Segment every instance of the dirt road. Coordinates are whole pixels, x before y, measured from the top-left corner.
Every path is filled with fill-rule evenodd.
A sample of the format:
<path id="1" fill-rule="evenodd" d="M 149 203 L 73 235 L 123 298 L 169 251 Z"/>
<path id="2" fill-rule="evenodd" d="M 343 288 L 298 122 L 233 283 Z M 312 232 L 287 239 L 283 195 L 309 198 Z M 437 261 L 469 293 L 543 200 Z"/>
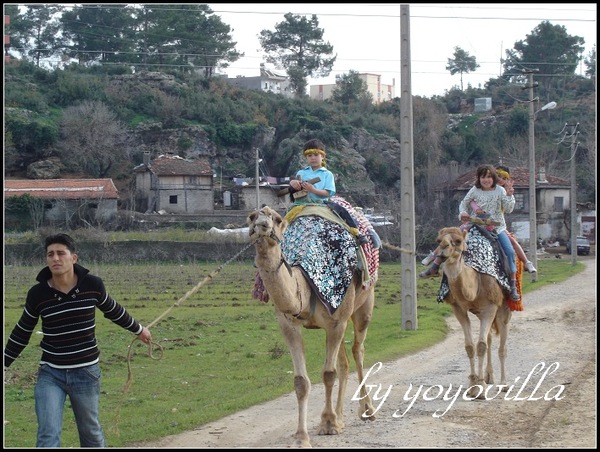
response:
<path id="1" fill-rule="evenodd" d="M 544 287 L 524 296 L 525 311 L 513 313 L 508 341 L 507 382 L 515 387 L 506 400 L 504 394 L 492 400 L 468 401 L 461 398 L 467 383 L 468 361 L 464 350 L 463 333 L 455 319 L 449 319 L 451 331 L 445 341 L 424 351 L 372 369 L 368 384 L 380 385 L 377 419 L 370 423 L 359 419 L 357 402 L 351 400 L 358 386 L 356 374 L 350 375 L 345 412 L 345 428 L 341 435 L 320 437 L 316 433 L 323 401 L 323 388 L 321 384 L 313 385 L 309 407 L 309 430 L 313 447 L 324 448 L 591 448 L 597 447 L 596 407 L 596 260 L 584 260 L 586 270 L 563 283 Z M 276 400 L 253 407 L 191 431 L 135 446 L 147 448 L 285 448 L 292 446 L 297 419 L 296 395 L 289 394 Z M 494 349 L 496 381 L 500 378 L 496 350 Z M 456 400 L 451 400 L 462 384 L 463 390 Z M 448 394 L 447 400 L 443 400 L 440 390 Z M 384 401 L 383 396 L 389 390 L 388 396 Z"/>

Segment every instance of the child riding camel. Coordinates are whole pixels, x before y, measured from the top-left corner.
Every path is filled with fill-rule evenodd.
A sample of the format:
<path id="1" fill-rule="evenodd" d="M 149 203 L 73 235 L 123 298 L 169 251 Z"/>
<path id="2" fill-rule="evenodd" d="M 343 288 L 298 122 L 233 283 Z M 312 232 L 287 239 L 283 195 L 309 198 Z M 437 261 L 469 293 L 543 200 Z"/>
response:
<path id="1" fill-rule="evenodd" d="M 359 244 L 364 244 L 368 243 L 368 238 L 364 235 L 359 233 L 358 229 L 358 225 L 355 220 L 344 207 L 336 203 L 328 202 L 330 198 L 334 196 L 336 192 L 335 181 L 333 173 L 326 168 L 325 157 L 326 157 L 325 146 L 319 139 L 311 139 L 304 144 L 303 149 L 303 153 L 307 160 L 308 166 L 304 167 L 297 171 L 296 176 L 297 179 L 290 181 L 290 192 L 294 200 L 294 204 L 302 204 L 313 203 L 326 205 L 334 211 L 341 219 L 345 221 L 355 235 Z M 308 182 L 318 177 L 320 180 L 314 183 Z"/>
<path id="2" fill-rule="evenodd" d="M 498 178 L 495 168 L 491 165 L 480 165 L 476 173 L 477 178 L 475 184 L 466 195 L 459 206 L 459 219 L 463 224 L 468 223 L 473 213 L 487 217 L 495 226 L 492 230 L 497 234 L 498 240 L 508 260 L 510 271 L 510 296 L 513 301 L 520 301 L 520 296 L 517 289 L 515 251 L 506 229 L 504 213 L 510 213 L 514 209 L 515 201 L 512 184 L 509 189 L 510 196 L 502 186 L 497 184 Z M 434 262 L 431 268 L 418 276 L 423 277 L 436 276 L 439 265 Z M 471 207 L 471 213 L 468 212 Z"/>

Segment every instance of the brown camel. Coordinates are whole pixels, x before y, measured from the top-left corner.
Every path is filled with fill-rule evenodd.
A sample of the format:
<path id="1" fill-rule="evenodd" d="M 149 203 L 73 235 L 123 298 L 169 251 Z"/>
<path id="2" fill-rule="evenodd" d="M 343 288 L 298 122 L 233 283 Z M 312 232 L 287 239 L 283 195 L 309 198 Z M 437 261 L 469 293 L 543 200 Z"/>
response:
<path id="1" fill-rule="evenodd" d="M 311 384 L 307 373 L 302 334 L 302 328 L 320 328 L 326 331 L 326 357 L 322 373 L 325 390 L 325 401 L 318 434 L 323 435 L 340 434 L 344 426 L 343 417 L 344 398 L 348 379 L 349 366 L 347 353 L 343 341 L 348 322 L 351 318 L 354 328 L 354 339 L 352 349 L 359 382 L 363 382 L 364 343 L 374 307 L 374 284 L 364 289 L 357 269 L 354 273 L 351 284 L 339 308 L 331 315 L 320 301 L 314 302 L 315 294 L 299 267 L 289 265 L 284 261 L 280 245 L 284 233 L 289 223 L 274 210 L 266 206 L 248 215 L 249 235 L 254 242 L 256 252 L 255 263 L 264 285 L 275 307 L 276 316 L 292 357 L 294 372 L 294 386 L 298 403 L 298 425 L 294 437 L 296 446 L 311 447 L 307 426 L 307 416 L 308 400 Z M 375 411 L 370 397 L 361 384 L 359 416 L 364 420 L 374 420 Z M 336 376 L 340 379 L 335 411 L 332 396 Z M 311 297 L 314 305 L 311 310 Z"/>
<path id="2" fill-rule="evenodd" d="M 508 328 L 512 313 L 506 301 L 506 295 L 501 285 L 494 277 L 477 271 L 464 264 L 463 253 L 467 248 L 467 231 L 461 231 L 457 226 L 440 229 L 437 239 L 440 247 L 440 254 L 444 260 L 443 271 L 447 278 L 450 291 L 444 301 L 452 306 L 454 314 L 462 327 L 465 338 L 465 347 L 470 364 L 469 384 L 471 388 L 468 393 L 472 397 L 482 397 L 487 384 L 494 384 L 494 377 L 491 352 L 492 340 L 492 331 L 499 335 L 499 344 L 498 353 L 500 364 L 500 385 L 506 385 L 505 365 Z M 479 336 L 476 349 L 473 340 L 469 312 L 478 317 L 480 322 Z M 475 368 L 475 352 L 477 356 L 477 372 Z M 487 360 L 484 375 L 484 360 Z M 474 385 L 481 385 L 482 390 Z"/>

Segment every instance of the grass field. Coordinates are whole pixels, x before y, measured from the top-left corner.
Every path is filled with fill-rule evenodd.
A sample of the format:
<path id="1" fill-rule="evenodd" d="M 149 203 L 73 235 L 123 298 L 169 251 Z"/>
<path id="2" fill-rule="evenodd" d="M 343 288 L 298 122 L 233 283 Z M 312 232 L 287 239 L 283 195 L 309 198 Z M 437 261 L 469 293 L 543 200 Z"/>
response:
<path id="1" fill-rule="evenodd" d="M 102 384 L 101 417 L 109 447 L 126 447 L 136 442 L 150 440 L 185 431 L 243 409 L 293 391 L 292 363 L 274 316 L 272 303 L 264 304 L 252 298 L 255 270 L 251 262 L 235 262 L 223 267 L 218 274 L 183 303 L 178 303 L 187 292 L 218 268 L 220 264 L 178 265 L 171 264 L 83 265 L 103 278 L 110 293 L 145 325 L 155 323 L 151 330 L 157 346 L 150 358 L 145 347 L 130 334 L 97 315 L 97 336 L 101 351 Z M 376 308 L 366 341 L 365 367 L 410 354 L 443 340 L 447 331 L 445 318 L 452 313 L 448 306 L 435 301 L 440 279 L 418 280 L 417 291 L 418 329 L 404 332 L 401 328 L 401 310 L 400 263 L 385 263 L 380 266 L 379 281 L 376 290 Z M 4 447 L 35 447 L 36 425 L 33 397 L 33 389 L 40 355 L 38 334 L 34 334 L 31 342 L 22 354 L 4 374 Z M 6 339 L 22 312 L 25 295 L 41 267 L 6 266 L 4 270 L 4 334 Z M 574 268 L 567 259 L 540 260 L 538 282 L 531 284 L 527 275 L 523 279 L 524 293 L 547 284 L 562 281 L 584 268 L 580 262 Z M 307 368 L 313 383 L 320 383 L 321 366 L 324 360 L 324 333 L 319 330 L 305 330 Z M 80 447 L 69 401 L 65 409 L 62 447 Z M 350 327 L 346 340 L 347 345 L 353 339 Z M 132 377 L 127 391 L 128 367 Z"/>

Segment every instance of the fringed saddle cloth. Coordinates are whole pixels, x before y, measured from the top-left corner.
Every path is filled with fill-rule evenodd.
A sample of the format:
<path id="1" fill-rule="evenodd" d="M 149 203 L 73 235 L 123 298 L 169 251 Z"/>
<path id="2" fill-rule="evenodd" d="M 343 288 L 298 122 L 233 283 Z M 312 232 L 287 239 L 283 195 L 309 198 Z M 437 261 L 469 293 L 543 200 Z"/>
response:
<path id="1" fill-rule="evenodd" d="M 281 242 L 282 254 L 289 266 L 298 266 L 321 301 L 331 314 L 340 306 L 350 285 L 354 271 L 358 268 L 362 271 L 364 288 L 376 281 L 379 262 L 379 250 L 370 242 L 358 247 L 356 240 L 346 224 L 325 205 L 310 205 L 294 206 L 285 217 L 289 223 Z M 346 203 L 344 206 L 355 219 L 359 227 L 360 232 L 370 237 L 368 230 L 371 226 L 367 219 L 363 217 L 341 198 L 335 197 L 330 201 Z M 268 301 L 268 295 L 257 272 L 253 296 L 265 302 Z"/>
<path id="2" fill-rule="evenodd" d="M 379 265 L 379 247 L 374 245 L 372 238 L 371 231 L 373 231 L 373 227 L 363 213 L 357 210 L 343 198 L 338 196 L 334 196 L 329 201 L 340 205 L 346 209 L 358 225 L 359 232 L 369 238 L 368 243 L 361 245 L 359 250 L 359 254 L 364 253 L 365 267 L 361 266 L 362 261 L 359 261 L 359 266 L 363 271 L 363 284 L 365 288 L 371 284 L 375 283 L 377 279 L 377 273 Z"/>
<path id="3" fill-rule="evenodd" d="M 474 225 L 469 231 L 467 238 L 467 250 L 463 253 L 464 263 L 468 266 L 481 273 L 487 274 L 495 278 L 505 290 L 506 301 L 511 311 L 523 311 L 522 301 L 514 302 L 509 295 L 510 287 L 509 276 L 507 273 L 504 261 L 505 257 L 498 242 L 494 243 L 490 242 L 487 236 L 486 231 L 482 231 L 478 225 Z M 442 275 L 441 285 L 437 297 L 437 301 L 442 303 L 449 292 L 449 288 L 446 275 Z M 517 289 L 521 296 L 521 280 L 522 266 L 518 265 L 517 280 Z"/>

